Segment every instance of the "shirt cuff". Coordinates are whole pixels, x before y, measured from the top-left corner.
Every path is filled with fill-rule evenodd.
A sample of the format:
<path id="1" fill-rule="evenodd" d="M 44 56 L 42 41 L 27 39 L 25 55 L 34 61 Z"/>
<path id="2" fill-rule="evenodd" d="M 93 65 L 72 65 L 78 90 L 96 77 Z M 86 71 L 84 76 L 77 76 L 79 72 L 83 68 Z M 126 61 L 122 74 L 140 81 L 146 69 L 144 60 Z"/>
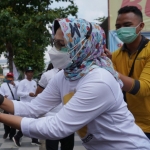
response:
<path id="1" fill-rule="evenodd" d="M 20 109 L 20 103 L 17 101 L 12 101 L 14 105 L 14 115 L 19 116 L 20 116 L 19 109 L 20 111 L 19 107 Z"/>
<path id="2" fill-rule="evenodd" d="M 31 120 L 32 120 L 32 118 L 28 118 L 24 117 L 23 119 L 22 117 L 21 126 L 21 130 L 23 134 L 24 135 L 28 137 L 31 137 L 29 129 L 29 125 Z"/>
<path id="3" fill-rule="evenodd" d="M 140 82 L 138 80 L 134 80 L 134 83 L 131 90 L 130 89 L 129 93 L 134 95 L 137 94 L 140 88 Z"/>

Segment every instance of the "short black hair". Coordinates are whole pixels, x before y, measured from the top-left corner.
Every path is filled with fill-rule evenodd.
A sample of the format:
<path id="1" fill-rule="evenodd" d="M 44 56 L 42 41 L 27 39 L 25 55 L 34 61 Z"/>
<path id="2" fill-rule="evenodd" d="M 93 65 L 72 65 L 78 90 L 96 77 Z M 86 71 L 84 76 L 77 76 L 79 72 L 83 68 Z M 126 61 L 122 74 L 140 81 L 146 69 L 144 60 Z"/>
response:
<path id="1" fill-rule="evenodd" d="M 127 13 L 131 12 L 138 16 L 141 20 L 142 21 L 143 21 L 143 17 L 142 13 L 140 9 L 137 8 L 139 7 L 133 6 L 125 6 L 121 8 L 118 10 L 118 15 L 121 14 Z"/>
<path id="2" fill-rule="evenodd" d="M 50 70 L 54 68 L 52 63 L 50 62 L 46 70 L 46 71 Z"/>
<path id="3" fill-rule="evenodd" d="M 54 24 L 54 35 L 55 35 L 57 30 L 58 30 L 59 27 L 60 29 L 60 25 L 57 19 L 56 21 L 55 19 Z"/>

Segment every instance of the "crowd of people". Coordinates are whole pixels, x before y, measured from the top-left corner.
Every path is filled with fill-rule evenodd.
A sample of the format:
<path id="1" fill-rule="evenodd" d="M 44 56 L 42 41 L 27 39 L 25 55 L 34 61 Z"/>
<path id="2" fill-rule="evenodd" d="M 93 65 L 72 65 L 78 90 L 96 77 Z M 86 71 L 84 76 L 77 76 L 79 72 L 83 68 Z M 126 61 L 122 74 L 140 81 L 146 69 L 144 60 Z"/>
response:
<path id="1" fill-rule="evenodd" d="M 18 89 L 23 89 L 22 92 L 17 92 L 19 97 L 29 101 L 12 101 L 13 98 L 1 93 L 0 98 L 0 108 L 7 112 L 0 115 L 0 121 L 13 129 L 18 129 L 22 134 L 32 138 L 46 139 L 47 149 L 52 150 L 55 146 L 57 150 L 59 141 L 63 146 L 61 139 L 71 140 L 70 150 L 74 147 L 74 133 L 77 132 L 81 139 L 84 147 L 88 150 L 128 150 L 133 149 L 146 150 L 150 150 L 150 114 L 150 106 L 149 102 L 150 92 L 150 60 L 150 41 L 140 34 L 144 26 L 142 13 L 136 6 L 126 6 L 119 9 L 115 25 L 118 38 L 124 42 L 123 46 L 113 53 L 106 49 L 106 42 L 104 30 L 98 24 L 89 22 L 84 19 L 72 19 L 64 18 L 54 20 L 52 28 L 53 37 L 53 46 L 49 53 L 52 65 L 55 67 L 43 74 L 37 87 L 34 83 L 24 83 L 25 79 L 19 84 Z M 27 86 L 33 87 L 29 93 Z M 14 142 L 17 135 L 14 136 Z M 10 138 L 13 136 L 9 133 Z M 50 149 L 49 145 L 53 145 Z M 54 112 L 53 116 L 50 114 Z M 70 148 L 64 148 L 66 150 Z M 31 98 L 25 96 L 30 96 Z M 5 132 L 7 137 L 7 132 Z"/>
<path id="2" fill-rule="evenodd" d="M 0 94 L 4 96 L 6 98 L 8 98 L 12 100 L 16 100 L 25 102 L 29 102 L 35 97 L 35 93 L 37 88 L 37 84 L 33 79 L 32 81 L 34 71 L 32 67 L 27 67 L 25 70 L 25 74 L 26 78 L 23 80 L 19 82 L 20 81 L 14 81 L 14 74 L 11 72 L 7 73 L 6 77 L 0 88 Z M 6 139 L 9 135 L 9 139 L 14 141 L 16 146 L 18 147 L 21 146 L 20 140 L 23 135 L 20 129 L 16 134 L 16 129 L 9 126 L 5 124 L 4 125 L 4 132 L 3 139 Z M 41 143 L 37 140 L 39 139 L 32 138 L 32 142 L 31 143 L 32 145 L 36 145 L 40 146 Z M 5 111 L 2 113 L 9 114 L 9 112 Z"/>

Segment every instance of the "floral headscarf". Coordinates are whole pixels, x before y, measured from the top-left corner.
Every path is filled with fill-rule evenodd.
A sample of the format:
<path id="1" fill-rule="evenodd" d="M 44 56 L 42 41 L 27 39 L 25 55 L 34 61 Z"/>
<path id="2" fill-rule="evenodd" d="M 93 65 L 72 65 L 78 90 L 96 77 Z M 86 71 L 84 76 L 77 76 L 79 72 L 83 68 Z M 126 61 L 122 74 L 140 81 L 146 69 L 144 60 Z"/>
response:
<path id="1" fill-rule="evenodd" d="M 73 58 L 73 64 L 64 70 L 66 78 L 66 79 L 70 80 L 74 80 L 78 79 L 82 77 L 95 68 L 101 67 L 109 71 L 116 79 L 118 82 L 118 77 L 117 73 L 113 68 L 111 60 L 105 56 L 100 55 L 104 52 L 105 44 L 106 46 L 106 41 L 105 34 L 103 30 L 98 24 L 94 23 L 90 23 L 87 21 L 83 19 L 71 19 L 66 18 L 62 19 L 57 19 L 54 21 L 52 31 L 53 31 L 53 35 L 55 35 L 56 31 L 60 25 L 60 27 L 64 35 L 65 40 L 67 41 L 67 45 L 69 49 L 74 48 L 73 52 L 71 49 L 70 57 Z M 85 37 L 90 30 L 91 30 L 90 26 L 92 26 L 92 30 L 91 33 L 87 39 Z"/>

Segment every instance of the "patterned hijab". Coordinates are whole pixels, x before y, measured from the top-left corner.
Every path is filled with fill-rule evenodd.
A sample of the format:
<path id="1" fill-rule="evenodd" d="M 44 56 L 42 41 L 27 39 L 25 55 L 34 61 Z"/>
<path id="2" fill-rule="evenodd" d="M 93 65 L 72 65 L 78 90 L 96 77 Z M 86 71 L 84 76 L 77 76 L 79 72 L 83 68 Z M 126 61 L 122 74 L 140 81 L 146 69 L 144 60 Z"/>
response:
<path id="1" fill-rule="evenodd" d="M 64 35 L 65 40 L 67 41 L 67 45 L 71 52 L 69 57 L 73 58 L 73 64 L 64 70 L 66 78 L 66 79 L 71 80 L 71 81 L 76 80 L 82 77 L 95 68 L 101 67 L 109 71 L 115 78 L 118 82 L 118 77 L 117 73 L 113 68 L 112 62 L 111 61 L 108 57 L 100 55 L 104 52 L 105 44 L 106 46 L 106 41 L 105 34 L 103 30 L 98 24 L 94 23 L 90 23 L 87 21 L 83 19 L 71 19 L 65 18 L 63 19 L 56 19 L 53 24 L 53 28 L 52 29 L 53 35 L 55 35 L 57 29 L 60 27 Z M 89 33 L 89 35 L 86 34 Z"/>

